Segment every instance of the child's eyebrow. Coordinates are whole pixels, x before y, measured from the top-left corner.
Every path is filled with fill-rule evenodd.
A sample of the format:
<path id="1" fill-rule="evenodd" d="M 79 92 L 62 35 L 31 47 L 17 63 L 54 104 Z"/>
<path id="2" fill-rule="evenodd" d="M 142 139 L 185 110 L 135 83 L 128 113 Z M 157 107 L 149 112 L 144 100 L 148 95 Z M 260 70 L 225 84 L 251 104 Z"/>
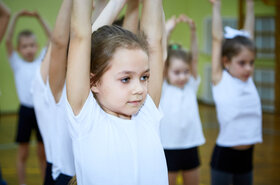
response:
<path id="1" fill-rule="evenodd" d="M 124 74 L 136 74 L 136 72 L 134 71 L 122 71 L 118 73 L 119 75 Z M 141 72 L 141 74 L 144 73 L 146 73 L 150 71 L 150 69 L 146 69 L 145 71 Z"/>

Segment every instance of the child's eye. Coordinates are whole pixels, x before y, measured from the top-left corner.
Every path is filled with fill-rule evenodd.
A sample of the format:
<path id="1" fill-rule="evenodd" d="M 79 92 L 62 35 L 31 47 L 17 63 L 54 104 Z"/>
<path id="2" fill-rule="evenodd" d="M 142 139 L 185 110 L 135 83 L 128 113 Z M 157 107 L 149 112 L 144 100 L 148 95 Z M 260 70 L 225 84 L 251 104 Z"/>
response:
<path id="1" fill-rule="evenodd" d="M 251 61 L 250 64 L 252 67 L 254 65 L 254 61 Z"/>
<path id="2" fill-rule="evenodd" d="M 180 71 L 174 71 L 175 75 L 179 75 L 180 73 Z"/>
<path id="3" fill-rule="evenodd" d="M 190 71 L 189 70 L 185 70 L 184 73 L 185 74 L 189 74 Z"/>
<path id="4" fill-rule="evenodd" d="M 239 65 L 244 66 L 245 64 L 245 62 L 244 61 L 240 61 L 239 64 Z"/>
<path id="5" fill-rule="evenodd" d="M 129 77 L 124 77 L 126 78 L 122 78 L 121 81 L 123 83 L 128 83 L 130 79 Z"/>
<path id="6" fill-rule="evenodd" d="M 149 78 L 149 76 L 147 75 L 143 75 L 145 76 L 142 76 L 140 80 L 143 81 L 147 81 Z"/>

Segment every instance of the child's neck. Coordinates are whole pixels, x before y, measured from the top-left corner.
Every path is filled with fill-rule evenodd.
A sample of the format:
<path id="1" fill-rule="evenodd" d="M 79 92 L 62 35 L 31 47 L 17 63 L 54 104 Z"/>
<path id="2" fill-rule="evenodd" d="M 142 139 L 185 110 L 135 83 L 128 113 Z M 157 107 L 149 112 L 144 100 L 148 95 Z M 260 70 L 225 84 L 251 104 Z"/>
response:
<path id="1" fill-rule="evenodd" d="M 108 114 L 112 115 L 113 116 L 126 120 L 131 120 L 132 115 L 131 117 L 131 115 L 127 115 L 112 111 L 104 106 L 98 101 L 97 101 L 99 105 L 102 109 L 102 110 Z"/>

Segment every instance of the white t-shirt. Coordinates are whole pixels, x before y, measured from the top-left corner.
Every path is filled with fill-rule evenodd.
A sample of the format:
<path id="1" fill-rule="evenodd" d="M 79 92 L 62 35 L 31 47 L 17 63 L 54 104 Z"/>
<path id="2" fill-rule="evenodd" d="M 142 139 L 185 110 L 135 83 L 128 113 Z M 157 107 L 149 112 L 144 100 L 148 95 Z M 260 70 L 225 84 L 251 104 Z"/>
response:
<path id="1" fill-rule="evenodd" d="M 39 67 L 36 72 L 35 78 L 33 82 L 31 90 L 34 104 L 34 107 L 39 129 L 43 139 L 46 156 L 47 162 L 51 163 L 53 162 L 51 148 L 52 150 L 52 139 L 54 135 L 53 129 L 54 125 L 54 111 L 53 107 L 50 102 L 50 96 L 47 85 L 44 82 L 41 75 L 40 71 L 40 67 Z"/>
<path id="2" fill-rule="evenodd" d="M 72 176 L 76 175 L 75 174 L 75 170 L 73 152 L 72 146 L 72 142 L 69 131 L 69 123 L 67 118 L 66 109 L 66 104 L 67 100 L 66 95 L 66 90 L 65 85 L 60 99 L 58 103 L 56 103 L 54 97 L 52 96 L 53 100 L 51 101 L 54 103 L 55 121 L 54 127 L 55 133 L 54 141 L 55 145 L 53 147 L 53 160 L 55 165 L 52 169 L 52 175 L 55 180 L 61 173 L 65 175 Z"/>
<path id="3" fill-rule="evenodd" d="M 14 74 L 15 81 L 18 97 L 21 104 L 28 107 L 33 107 L 33 104 L 31 92 L 30 93 L 31 89 L 32 82 L 34 79 L 36 71 L 40 65 L 44 57 L 46 49 L 44 47 L 41 52 L 39 56 L 32 62 L 28 62 L 23 59 L 19 56 L 17 52 L 13 51 L 13 52 L 9 59 L 11 67 L 12 67 Z"/>
<path id="4" fill-rule="evenodd" d="M 159 136 L 159 123 L 162 116 L 154 104 L 153 100 L 148 96 L 143 106 L 137 114 L 133 116 L 131 120 L 125 120 L 114 116 L 104 112 L 94 98 L 91 91 L 79 115 L 75 116 L 69 104 L 67 108 L 68 117 L 70 121 L 70 132 L 72 137 L 77 179 L 79 185 L 145 185 L 149 184 L 160 185 L 168 185 L 168 180 L 166 162 Z"/>
<path id="5" fill-rule="evenodd" d="M 222 78 L 220 82 L 216 85 L 212 87 L 213 95 L 216 106 L 217 111 L 217 115 L 220 127 L 220 130 L 217 141 L 217 144 L 221 146 L 229 147 L 241 145 L 248 145 L 257 143 L 262 142 L 262 117 L 261 104 L 259 96 L 256 88 L 251 77 L 245 82 L 231 76 L 227 71 L 223 71 Z"/>
<path id="6" fill-rule="evenodd" d="M 163 84 L 162 95 L 160 103 L 160 107 L 161 107 L 164 115 L 160 125 L 160 132 L 162 144 L 165 149 L 185 149 L 201 145 L 205 143 L 205 139 L 204 137 L 200 119 L 198 105 L 196 95 L 200 82 L 200 78 L 194 79 L 192 76 L 186 85 L 185 85 L 183 89 L 177 87 L 169 84 L 165 81 Z"/>

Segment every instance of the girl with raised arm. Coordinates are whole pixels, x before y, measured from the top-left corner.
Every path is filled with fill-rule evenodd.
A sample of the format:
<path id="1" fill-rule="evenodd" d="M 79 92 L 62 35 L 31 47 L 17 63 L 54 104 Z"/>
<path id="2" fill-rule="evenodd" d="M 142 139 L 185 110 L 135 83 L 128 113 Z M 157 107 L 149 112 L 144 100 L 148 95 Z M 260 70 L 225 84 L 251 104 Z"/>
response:
<path id="1" fill-rule="evenodd" d="M 137 184 L 142 185 L 152 184 L 163 185 L 168 185 L 166 163 L 159 136 L 159 123 L 161 115 L 157 108 L 160 100 L 163 64 L 163 54 L 161 41 L 163 33 L 162 26 L 162 0 L 144 0 L 142 16 L 141 29 L 145 34 L 148 42 L 140 35 L 136 35 L 117 26 L 104 26 L 112 23 L 126 2 L 125 0 L 110 0 L 91 28 L 90 20 L 92 0 L 74 0 L 71 21 L 71 32 L 66 81 L 67 95 L 68 102 L 67 111 L 74 152 L 77 181 L 79 185 L 93 185 L 97 184 L 108 185 L 120 184 L 125 185 Z M 92 35 L 90 30 L 94 31 Z"/>
<path id="2" fill-rule="evenodd" d="M 160 127 L 161 140 L 164 148 L 168 169 L 169 185 L 175 185 L 179 171 L 182 171 L 183 181 L 184 185 L 199 185 L 199 167 L 200 163 L 198 151 L 198 146 L 203 144 L 205 141 L 200 120 L 198 106 L 196 95 L 200 82 L 200 78 L 197 73 L 198 53 L 198 49 L 196 35 L 196 29 L 194 21 L 182 13 L 179 18 L 173 17 L 167 22 L 166 29 L 168 38 L 178 22 L 182 22 L 188 25 L 191 31 L 191 41 L 190 52 L 186 51 L 180 44 L 170 44 L 168 48 L 168 55 L 164 71 L 165 80 L 163 87 L 163 91 L 160 104 L 164 114 Z"/>
<path id="3" fill-rule="evenodd" d="M 254 68 L 255 52 L 255 47 L 253 42 L 254 20 L 254 4 L 253 0 L 246 0 L 247 7 L 247 11 L 244 31 L 235 30 L 229 27 L 224 28 L 226 32 L 223 41 L 222 21 L 220 13 L 220 8 L 221 4 L 220 0 L 210 0 L 213 7 L 213 12 L 212 33 L 213 37 L 212 60 L 212 81 L 213 85 L 212 89 L 213 93 L 214 101 L 216 105 L 217 113 L 220 129 L 212 157 L 211 164 L 211 181 L 212 185 L 228 185 L 232 184 L 237 185 L 245 184 L 248 185 L 253 184 L 253 149 L 255 144 L 262 142 L 262 115 L 260 99 L 252 78 Z"/>
<path id="4" fill-rule="evenodd" d="M 71 139 L 68 132 L 68 126 L 65 117 L 63 106 L 63 101 L 66 101 L 66 93 L 63 94 L 63 88 L 65 83 L 67 51 L 68 47 L 70 27 L 70 19 L 72 3 L 72 0 L 63 0 L 56 21 L 46 56 L 37 72 L 33 85 L 33 100 L 39 127 L 43 137 L 47 159 L 47 167 L 44 185 L 50 185 L 54 184 L 59 185 L 67 185 L 69 181 L 75 173 Z"/>

